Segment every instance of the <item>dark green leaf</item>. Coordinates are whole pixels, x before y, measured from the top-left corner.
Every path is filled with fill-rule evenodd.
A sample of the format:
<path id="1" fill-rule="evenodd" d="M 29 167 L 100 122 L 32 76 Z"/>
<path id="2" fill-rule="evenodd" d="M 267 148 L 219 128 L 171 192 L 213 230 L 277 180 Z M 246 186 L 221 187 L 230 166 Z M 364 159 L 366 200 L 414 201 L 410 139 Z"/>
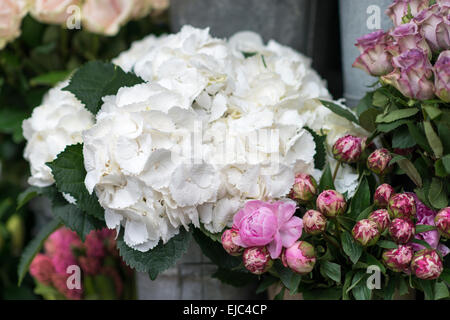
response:
<path id="1" fill-rule="evenodd" d="M 382 248 L 389 249 L 396 249 L 398 246 L 395 242 L 386 240 L 379 240 L 377 243 L 378 246 Z"/>
<path id="2" fill-rule="evenodd" d="M 434 130 L 431 124 L 431 122 L 427 121 L 423 122 L 424 126 L 425 134 L 429 144 L 432 148 L 433 152 L 437 158 L 441 158 L 443 155 L 443 146 L 441 141 L 439 137 Z"/>
<path id="3" fill-rule="evenodd" d="M 424 292 L 425 298 L 425 300 L 434 300 L 433 285 L 433 281 L 428 280 L 416 279 L 415 278 L 415 282 L 418 284 L 419 288 L 420 289 Z"/>
<path id="4" fill-rule="evenodd" d="M 211 277 L 216 278 L 222 282 L 236 287 L 242 287 L 248 285 L 253 282 L 257 280 L 257 277 L 253 274 L 244 272 L 228 270 L 229 269 L 218 268 L 216 272 Z"/>
<path id="5" fill-rule="evenodd" d="M 412 137 L 420 147 L 424 150 L 429 153 L 431 153 L 431 149 L 426 138 L 425 133 L 422 129 L 422 126 L 421 126 L 416 123 L 410 122 L 407 124 L 409 132 Z"/>
<path id="6" fill-rule="evenodd" d="M 16 210 L 18 210 L 28 203 L 31 200 L 39 195 L 41 191 L 40 188 L 32 186 L 32 187 L 27 188 L 27 189 L 18 195 L 17 200 L 17 205 Z"/>
<path id="7" fill-rule="evenodd" d="M 350 287 L 351 283 L 354 273 L 354 271 L 350 271 L 345 274 L 345 278 L 342 290 L 342 299 L 345 300 L 350 300 L 350 298 L 347 290 Z"/>
<path id="8" fill-rule="evenodd" d="M 412 123 L 412 121 L 410 120 L 399 120 L 389 123 L 384 123 L 378 124 L 377 129 L 379 131 L 385 133 L 389 132 L 403 125 Z"/>
<path id="9" fill-rule="evenodd" d="M 265 275 L 263 278 L 263 279 L 256 290 L 256 294 L 258 294 L 262 293 L 268 289 L 271 286 L 278 282 L 278 278 L 275 277 L 270 275 Z"/>
<path id="10" fill-rule="evenodd" d="M 379 123 L 388 123 L 401 119 L 408 118 L 415 115 L 419 110 L 420 109 L 414 108 L 408 108 L 404 109 L 400 109 L 396 110 L 390 112 L 385 115 L 379 115 L 377 118 L 376 122 Z"/>
<path id="11" fill-rule="evenodd" d="M 442 180 L 437 178 L 433 178 L 430 187 L 428 195 L 428 199 L 430 203 L 433 207 L 437 209 L 441 209 L 447 206 L 448 202 L 448 197 L 446 192 L 446 188 L 443 181 Z"/>
<path id="12" fill-rule="evenodd" d="M 166 244 L 159 243 L 156 247 L 147 252 L 141 252 L 133 249 L 126 245 L 122 235 L 117 239 L 117 247 L 122 258 L 127 265 L 139 272 L 148 272 L 151 279 L 156 279 L 157 275 L 162 272 L 175 265 L 176 261 L 186 252 L 191 242 L 192 237 L 192 233 L 180 228 L 179 234 L 170 239 Z"/>
<path id="13" fill-rule="evenodd" d="M 419 244 L 427 248 L 428 249 L 432 249 L 432 248 L 426 241 L 419 239 L 414 238 L 410 241 L 418 244 Z"/>
<path id="14" fill-rule="evenodd" d="M 341 235 L 342 247 L 344 251 L 349 257 L 351 261 L 355 264 L 359 259 L 361 256 L 363 251 L 361 246 L 357 243 L 355 242 L 353 238 L 347 231 L 343 231 Z"/>
<path id="15" fill-rule="evenodd" d="M 116 94 L 121 87 L 130 87 L 144 82 L 141 78 L 132 73 L 126 73 L 119 67 L 110 63 L 108 63 L 97 61 L 92 61 L 87 63 L 77 70 L 72 77 L 68 86 L 63 89 L 73 93 L 81 102 L 85 104 L 86 108 L 95 115 L 101 107 L 102 97 L 107 95 Z"/>
<path id="16" fill-rule="evenodd" d="M 334 103 L 333 102 L 319 99 L 322 104 L 329 109 L 338 115 L 348 120 L 357 124 L 358 124 L 358 120 L 354 114 L 348 109 L 344 108 L 341 106 Z"/>
<path id="17" fill-rule="evenodd" d="M 356 221 L 362 220 L 363 219 L 367 219 L 370 214 L 371 212 L 372 214 L 373 209 L 373 205 L 370 206 L 361 212 L 356 219 Z"/>
<path id="18" fill-rule="evenodd" d="M 370 108 L 361 113 L 359 117 L 359 122 L 362 127 L 368 131 L 371 132 L 375 131 L 377 127 L 375 122 L 376 118 L 382 111 L 374 108 Z"/>
<path id="19" fill-rule="evenodd" d="M 30 265 L 32 261 L 35 256 L 41 249 L 45 241 L 51 233 L 52 233 L 60 226 L 60 222 L 55 218 L 42 228 L 34 239 L 27 245 L 22 254 L 18 267 L 18 285 L 20 285 L 27 272 Z"/>
<path id="20" fill-rule="evenodd" d="M 324 260 L 321 264 L 320 269 L 322 274 L 335 281 L 338 283 L 342 282 L 341 281 L 341 269 L 340 265 L 329 261 Z"/>
<path id="21" fill-rule="evenodd" d="M 450 295 L 447 285 L 443 282 L 436 282 L 434 288 L 434 299 L 437 300 L 448 298 Z"/>
<path id="22" fill-rule="evenodd" d="M 67 79 L 71 72 L 72 71 L 53 71 L 48 73 L 39 75 L 35 77 L 30 80 L 30 85 L 33 86 L 41 85 L 50 86 L 54 86 L 58 83 L 66 79 Z"/>
<path id="23" fill-rule="evenodd" d="M 321 191 L 335 188 L 333 182 L 331 170 L 329 164 L 325 166 L 325 168 L 319 182 L 319 187 Z"/>
<path id="24" fill-rule="evenodd" d="M 314 156 L 314 165 L 316 169 L 322 170 L 324 167 L 326 163 L 326 135 L 319 135 L 316 133 L 311 129 L 307 127 L 305 129 L 313 136 L 316 147 L 316 152 Z"/>
<path id="25" fill-rule="evenodd" d="M 417 234 L 433 230 L 437 229 L 435 228 L 437 227 L 430 225 L 422 225 L 416 224 L 415 229 L 415 234 Z"/>
<path id="26" fill-rule="evenodd" d="M 412 147 L 416 145 L 416 143 L 412 136 L 411 136 L 407 127 L 403 126 L 398 129 L 398 130 L 394 131 L 392 141 L 392 147 L 395 148 L 408 148 Z"/>
<path id="27" fill-rule="evenodd" d="M 392 165 L 397 162 L 399 166 L 408 176 L 419 188 L 421 188 L 423 183 L 422 180 L 421 176 L 418 171 L 410 160 L 403 156 L 399 155 L 395 155 L 392 159 L 390 163 Z"/>
<path id="28" fill-rule="evenodd" d="M 307 290 L 302 292 L 303 294 L 303 298 L 306 300 L 339 300 L 342 296 L 342 291 L 340 288 L 332 287 L 330 288 L 322 288 Z"/>
<path id="29" fill-rule="evenodd" d="M 365 260 L 368 265 L 375 265 L 380 268 L 381 271 L 384 275 L 386 272 L 386 270 L 384 266 L 376 257 L 371 254 L 367 252 L 365 252 Z"/>
<path id="30" fill-rule="evenodd" d="M 446 155 L 441 159 L 442 161 L 442 163 L 447 173 L 450 174 L 450 155 Z"/>
<path id="31" fill-rule="evenodd" d="M 366 208 L 370 206 L 371 202 L 371 194 L 369 184 L 367 178 L 364 176 L 361 180 L 357 190 L 355 194 L 351 200 L 350 207 L 350 216 L 354 218 L 355 218 L 361 214 Z"/>
<path id="32" fill-rule="evenodd" d="M 352 293 L 356 300 L 370 300 L 372 295 L 371 291 L 368 287 L 366 281 L 366 276 L 363 276 L 359 282 L 355 284 L 355 285 L 352 290 Z"/>
<path id="33" fill-rule="evenodd" d="M 373 106 L 372 101 L 373 96 L 373 92 L 369 92 L 365 94 L 365 95 L 358 103 L 356 107 L 356 112 L 359 117 L 363 112 L 367 110 Z"/>
<path id="34" fill-rule="evenodd" d="M 297 293 L 297 290 L 301 280 L 301 275 L 295 273 L 290 269 L 283 266 L 280 262 L 281 261 L 275 261 L 274 266 L 274 267 L 278 274 L 281 280 L 285 287 L 289 290 L 291 294 L 293 294 Z"/>

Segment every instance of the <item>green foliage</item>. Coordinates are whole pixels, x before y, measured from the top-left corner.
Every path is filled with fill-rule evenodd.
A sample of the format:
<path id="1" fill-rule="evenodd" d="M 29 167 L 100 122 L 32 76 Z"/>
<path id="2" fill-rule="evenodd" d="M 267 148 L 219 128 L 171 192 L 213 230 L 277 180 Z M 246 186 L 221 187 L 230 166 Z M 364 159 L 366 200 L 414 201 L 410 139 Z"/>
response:
<path id="1" fill-rule="evenodd" d="M 319 100 L 324 106 L 332 111 L 338 115 L 348 120 L 357 124 L 359 123 L 357 118 L 356 117 L 351 111 L 340 106 L 330 101 L 323 100 Z"/>
<path id="2" fill-rule="evenodd" d="M 353 264 L 357 263 L 361 256 L 363 251 L 361 245 L 359 245 L 347 231 L 344 231 L 341 236 L 342 247 L 345 254 L 349 257 Z"/>

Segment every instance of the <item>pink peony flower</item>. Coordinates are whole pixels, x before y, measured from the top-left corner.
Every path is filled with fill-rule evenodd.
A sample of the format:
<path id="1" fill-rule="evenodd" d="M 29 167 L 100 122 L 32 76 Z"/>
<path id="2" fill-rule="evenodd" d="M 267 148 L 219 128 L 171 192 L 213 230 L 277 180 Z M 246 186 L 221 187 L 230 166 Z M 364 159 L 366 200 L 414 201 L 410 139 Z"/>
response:
<path id="1" fill-rule="evenodd" d="M 266 247 L 251 247 L 253 248 L 248 248 L 244 250 L 243 257 L 243 261 L 245 268 L 251 272 L 251 273 L 259 275 L 265 273 L 272 266 L 273 262 L 271 258 L 270 254 Z"/>
<path id="2" fill-rule="evenodd" d="M 239 230 L 235 229 L 232 228 L 224 231 L 221 238 L 221 242 L 223 247 L 228 254 L 235 256 L 237 256 L 241 255 L 244 249 L 233 242 L 233 238 L 238 237 L 239 235 Z"/>
<path id="3" fill-rule="evenodd" d="M 389 233 L 394 241 L 397 243 L 404 244 L 410 241 L 410 239 L 414 236 L 415 230 L 415 229 L 414 225 L 412 221 L 408 219 L 404 219 L 396 218 L 390 223 L 389 228 Z"/>
<path id="4" fill-rule="evenodd" d="M 294 216 L 296 209 L 296 204 L 292 201 L 278 201 L 273 203 L 256 200 L 246 202 L 244 207 L 234 216 L 233 223 L 233 228 L 239 230 L 239 236 L 234 238 L 233 241 L 236 245 L 246 248 L 248 247 L 263 246 L 267 245 L 267 247 L 273 260 L 278 258 L 281 253 L 283 247 L 289 247 L 301 237 L 303 224 L 301 219 Z"/>
<path id="5" fill-rule="evenodd" d="M 284 266 L 289 268 L 295 272 L 299 274 L 304 275 L 310 273 L 313 269 L 316 262 L 315 251 L 313 246 L 307 242 L 303 241 L 298 241 L 288 248 L 283 251 L 282 257 L 282 261 Z"/>
<path id="6" fill-rule="evenodd" d="M 342 214 L 346 211 L 347 205 L 346 201 L 343 195 L 334 190 L 325 190 L 319 195 L 316 201 L 316 206 L 319 211 L 328 218 L 332 218 Z"/>
<path id="7" fill-rule="evenodd" d="M 393 22 L 395 26 L 399 26 L 406 21 L 410 20 L 406 17 L 410 12 L 413 18 L 415 16 L 420 12 L 428 7 L 429 1 L 427 0 L 395 0 L 394 3 L 389 6 L 385 13 L 390 17 Z"/>
<path id="8" fill-rule="evenodd" d="M 387 50 L 389 42 L 387 35 L 383 30 L 378 30 L 357 39 L 356 47 L 358 47 L 360 54 L 353 63 L 353 67 L 362 69 L 372 76 L 379 76 L 387 74 L 393 70 L 391 62 L 392 55 Z"/>
<path id="9" fill-rule="evenodd" d="M 443 264 L 441 258 L 435 250 L 425 249 L 415 253 L 412 260 L 411 265 L 411 269 L 414 274 L 420 279 L 429 280 L 437 279 L 443 271 Z"/>
<path id="10" fill-rule="evenodd" d="M 450 207 L 447 207 L 439 211 L 434 220 L 436 226 L 440 234 L 444 237 L 448 239 L 450 238 Z"/>
<path id="11" fill-rule="evenodd" d="M 332 151 L 335 159 L 347 163 L 353 163 L 358 161 L 361 155 L 363 148 L 363 144 L 364 140 L 362 138 L 350 135 L 345 135 L 347 136 L 342 137 L 337 140 L 333 146 Z"/>
<path id="12" fill-rule="evenodd" d="M 390 219 L 388 211 L 384 209 L 381 209 L 374 211 L 369 215 L 368 219 L 376 223 L 381 234 L 384 230 L 386 230 L 390 223 Z"/>
<path id="13" fill-rule="evenodd" d="M 450 49 L 445 51 L 441 52 L 433 68 L 435 80 L 435 94 L 441 99 L 445 102 L 450 103 Z"/>
<path id="14" fill-rule="evenodd" d="M 86 248 L 86 253 L 88 257 L 95 257 L 99 259 L 105 256 L 105 249 L 104 238 L 102 234 L 101 235 L 101 231 L 93 230 L 87 235 L 85 240 L 84 245 Z"/>
<path id="15" fill-rule="evenodd" d="M 389 200 L 391 196 L 395 194 L 393 187 L 388 184 L 385 183 L 377 187 L 374 194 L 374 204 L 380 208 L 386 208 L 388 205 Z"/>
<path id="16" fill-rule="evenodd" d="M 306 233 L 310 234 L 315 235 L 319 234 L 325 231 L 326 227 L 327 220 L 325 216 L 320 213 L 319 211 L 313 210 L 308 210 L 304 215 L 302 219 L 303 221 L 304 228 Z"/>
<path id="17" fill-rule="evenodd" d="M 48 256 L 39 253 L 35 257 L 31 263 L 30 268 L 30 273 L 36 280 L 45 285 L 51 285 L 52 279 L 52 275 L 55 271 L 51 260 Z"/>
<path id="18" fill-rule="evenodd" d="M 73 248 L 82 248 L 82 243 L 76 233 L 67 228 L 64 227 L 57 230 L 49 236 L 45 244 L 45 248 L 49 250 L 49 254 L 52 260 L 54 266 L 57 273 L 65 274 L 68 266 L 77 264 L 77 260 L 73 253 Z"/>
<path id="19" fill-rule="evenodd" d="M 292 191 L 290 195 L 290 199 L 296 200 L 302 203 L 306 203 L 312 200 L 316 196 L 317 192 L 317 183 L 315 179 L 311 175 L 307 174 L 300 173 L 295 176 L 295 180 Z"/>
<path id="20" fill-rule="evenodd" d="M 414 22 L 419 25 L 421 33 L 427 41 L 433 51 L 437 52 L 450 49 L 450 3 L 445 4 L 436 4 L 422 11 L 414 18 Z"/>
<path id="21" fill-rule="evenodd" d="M 54 273 L 52 276 L 52 281 L 53 285 L 62 295 L 68 299 L 73 300 L 78 300 L 82 299 L 83 293 L 83 289 L 69 289 L 67 285 L 68 274 L 62 274 Z"/>
<path id="22" fill-rule="evenodd" d="M 380 231 L 379 231 L 377 223 L 368 219 L 362 219 L 355 224 L 352 230 L 352 234 L 354 239 L 363 246 L 371 246 L 375 244 L 378 240 L 380 236 Z"/>
<path id="23" fill-rule="evenodd" d="M 413 251 L 411 247 L 406 245 L 399 245 L 398 248 L 394 249 L 385 250 L 382 255 L 382 260 L 385 265 L 390 269 L 395 272 L 404 272 L 408 273 L 410 265 L 413 255 Z"/>
<path id="24" fill-rule="evenodd" d="M 416 216 L 416 202 L 414 198 L 411 194 L 405 193 L 396 194 L 390 198 L 388 206 L 388 210 L 391 218 L 395 218 L 412 219 Z"/>
<path id="25" fill-rule="evenodd" d="M 373 172 L 379 175 L 383 175 L 389 172 L 392 168 L 389 164 L 392 158 L 392 156 L 388 150 L 384 148 L 382 148 L 374 151 L 370 154 L 367 160 L 367 167 Z"/>
<path id="26" fill-rule="evenodd" d="M 99 273 L 101 266 L 102 261 L 99 258 L 91 256 L 80 256 L 78 260 L 80 266 L 83 271 L 84 272 L 89 275 L 94 275 Z"/>
<path id="27" fill-rule="evenodd" d="M 432 81 L 430 80 L 433 74 L 431 65 L 426 54 L 422 49 L 411 49 L 400 54 L 392 59 L 395 68 L 394 71 L 381 77 L 382 81 L 393 86 L 403 94 L 403 95 L 412 99 L 423 100 L 427 100 L 434 97 L 434 86 Z"/>

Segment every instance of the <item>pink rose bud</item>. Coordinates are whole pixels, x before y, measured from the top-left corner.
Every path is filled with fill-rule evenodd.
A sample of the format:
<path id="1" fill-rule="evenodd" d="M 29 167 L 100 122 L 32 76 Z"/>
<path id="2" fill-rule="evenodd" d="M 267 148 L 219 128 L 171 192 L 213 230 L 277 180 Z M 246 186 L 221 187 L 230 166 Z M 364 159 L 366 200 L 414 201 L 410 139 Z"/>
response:
<path id="1" fill-rule="evenodd" d="M 356 59 L 352 66 L 356 68 L 359 68 L 365 71 L 372 76 L 379 76 L 387 74 L 393 70 L 391 62 L 392 55 L 386 49 L 388 46 L 387 34 L 383 30 L 378 30 L 357 39 L 355 46 L 360 50 L 360 55 Z"/>
<path id="2" fill-rule="evenodd" d="M 311 175 L 307 174 L 300 173 L 296 175 L 295 180 L 292 191 L 290 197 L 295 200 L 297 200 L 302 203 L 306 203 L 312 200 L 316 196 L 317 192 L 317 183 L 315 179 Z"/>
<path id="3" fill-rule="evenodd" d="M 414 235 L 415 231 L 415 229 L 414 225 L 412 221 L 408 219 L 408 220 L 397 218 L 390 223 L 389 228 L 389 233 L 394 241 L 397 243 L 403 244 L 409 242 Z"/>
<path id="4" fill-rule="evenodd" d="M 392 218 L 413 219 L 416 214 L 416 205 L 414 197 L 412 195 L 405 193 L 400 193 L 392 196 L 389 201 L 388 208 L 389 213 Z"/>
<path id="5" fill-rule="evenodd" d="M 347 163 L 353 163 L 358 161 L 361 155 L 363 147 L 363 139 L 352 135 L 346 135 L 346 136 L 339 138 L 333 146 L 332 151 L 333 155 L 336 160 Z"/>
<path id="6" fill-rule="evenodd" d="M 31 0 L 30 5 L 30 11 L 32 16 L 37 20 L 44 23 L 55 24 L 64 24 L 72 13 L 68 12 L 68 8 L 74 5 L 79 6 L 82 0 Z"/>
<path id="7" fill-rule="evenodd" d="M 436 227 L 440 234 L 442 236 L 448 239 L 450 239 L 450 207 L 447 207 L 439 211 L 435 218 L 435 223 Z"/>
<path id="8" fill-rule="evenodd" d="M 425 249 L 423 250 L 417 251 L 413 257 L 411 264 L 411 269 L 418 279 L 430 280 L 437 279 L 443 271 L 443 264 L 441 259 L 439 255 L 435 250 L 429 249 Z"/>
<path id="9" fill-rule="evenodd" d="M 395 26 L 398 26 L 405 22 L 409 21 L 411 17 L 407 17 L 409 12 L 411 13 L 412 17 L 416 16 L 421 11 L 428 7 L 429 0 L 395 0 L 394 3 L 389 6 L 385 13 L 391 18 Z"/>
<path id="10" fill-rule="evenodd" d="M 52 276 L 55 272 L 51 259 L 47 256 L 43 254 L 38 253 L 32 261 L 30 267 L 30 273 L 36 280 L 45 285 L 51 285 L 52 281 Z"/>
<path id="11" fill-rule="evenodd" d="M 304 275 L 310 273 L 313 269 L 316 262 L 315 250 L 313 246 L 307 242 L 303 241 L 298 241 L 292 246 L 286 249 L 285 250 L 282 255 L 282 261 L 284 266 L 289 268 L 295 272 L 299 274 Z"/>
<path id="12" fill-rule="evenodd" d="M 273 261 L 270 256 L 270 254 L 266 247 L 253 247 L 244 249 L 243 257 L 243 261 L 245 268 L 251 272 L 251 273 L 259 275 L 264 273 L 270 269 L 273 263 Z"/>
<path id="13" fill-rule="evenodd" d="M 380 209 L 373 212 L 369 215 L 368 219 L 376 223 L 381 234 L 384 230 L 386 230 L 390 223 L 390 219 L 388 211 L 385 209 Z"/>
<path id="14" fill-rule="evenodd" d="M 272 202 L 265 202 L 257 200 L 246 201 L 245 206 L 233 217 L 233 228 L 239 230 L 239 236 L 232 239 L 235 244 L 245 248 L 252 247 L 261 247 L 266 245 L 272 259 L 277 259 L 280 255 L 283 247 L 290 247 L 293 243 L 299 239 L 302 233 L 303 225 L 302 219 L 293 215 L 296 213 L 296 203 L 292 200 Z"/>
<path id="15" fill-rule="evenodd" d="M 431 50 L 426 41 L 423 37 L 419 32 L 418 26 L 415 23 L 411 22 L 409 23 L 403 24 L 396 27 L 390 34 L 394 40 L 394 44 L 390 47 L 388 49 L 395 57 L 402 53 L 411 49 L 421 49 L 426 54 L 428 58 L 431 58 Z"/>
<path id="16" fill-rule="evenodd" d="M 374 203 L 377 207 L 382 208 L 386 208 L 388 205 L 389 200 L 391 196 L 395 194 L 393 187 L 388 184 L 382 184 L 375 190 L 374 197 Z"/>
<path id="17" fill-rule="evenodd" d="M 9 42 L 20 36 L 21 31 L 20 28 L 22 19 L 26 14 L 27 0 L 2 0 L 0 3 L 0 50 Z"/>
<path id="18" fill-rule="evenodd" d="M 234 229 L 228 229 L 223 232 L 221 239 L 222 245 L 226 252 L 231 255 L 233 256 L 237 256 L 241 255 L 244 249 L 233 242 L 233 238 L 239 237 L 238 230 Z"/>
<path id="19" fill-rule="evenodd" d="M 413 251 L 411 247 L 406 245 L 399 245 L 398 248 L 394 249 L 385 250 L 382 255 L 382 260 L 386 267 L 390 269 L 395 272 L 408 272 L 413 255 Z"/>
<path id="20" fill-rule="evenodd" d="M 332 218 L 342 214 L 346 211 L 347 205 L 346 201 L 343 195 L 334 190 L 325 190 L 319 195 L 316 201 L 316 206 L 319 211 L 328 218 Z"/>
<path id="21" fill-rule="evenodd" d="M 435 64 L 433 69 L 435 78 L 435 92 L 437 96 L 445 102 L 450 103 L 450 50 L 445 51 L 441 52 Z"/>
<path id="22" fill-rule="evenodd" d="M 375 244 L 378 240 L 380 236 L 380 232 L 377 223 L 368 219 L 359 220 L 355 225 L 352 230 L 352 234 L 354 239 L 363 246 L 371 246 Z"/>
<path id="23" fill-rule="evenodd" d="M 450 49 L 450 18 L 449 13 L 450 4 L 436 4 L 422 11 L 414 18 L 414 22 L 419 26 L 421 32 L 433 51 L 437 52 Z"/>
<path id="24" fill-rule="evenodd" d="M 316 235 L 321 233 L 325 231 L 326 227 L 327 220 L 325 216 L 320 213 L 319 211 L 313 210 L 308 210 L 304 215 L 302 219 L 303 221 L 304 230 L 309 234 Z"/>
<path id="25" fill-rule="evenodd" d="M 389 172 L 392 168 L 389 164 L 392 158 L 392 156 L 388 150 L 383 148 L 376 150 L 370 154 L 367 160 L 367 166 L 370 170 L 379 175 L 383 175 Z"/>
<path id="26" fill-rule="evenodd" d="M 400 54 L 392 59 L 395 68 L 393 72 L 381 77 L 382 82 L 393 86 L 405 96 L 412 99 L 423 100 L 427 100 L 434 97 L 434 86 L 431 80 L 433 74 L 431 64 L 426 54 L 422 49 L 411 49 Z"/>

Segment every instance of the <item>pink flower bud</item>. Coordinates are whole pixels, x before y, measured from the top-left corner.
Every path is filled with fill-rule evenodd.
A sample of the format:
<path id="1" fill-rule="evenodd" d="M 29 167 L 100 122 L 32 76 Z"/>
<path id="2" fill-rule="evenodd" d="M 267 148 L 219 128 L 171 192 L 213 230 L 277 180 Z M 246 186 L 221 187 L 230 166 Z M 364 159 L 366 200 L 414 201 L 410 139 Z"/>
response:
<path id="1" fill-rule="evenodd" d="M 273 263 L 273 261 L 270 256 L 269 252 L 266 247 L 253 247 L 244 249 L 243 257 L 243 261 L 245 268 L 251 272 L 251 273 L 259 275 L 264 273 L 270 269 Z"/>
<path id="2" fill-rule="evenodd" d="M 388 184 L 382 184 L 375 190 L 374 197 L 374 203 L 377 207 L 382 208 L 386 208 L 388 205 L 389 200 L 391 196 L 395 194 L 393 187 Z"/>
<path id="3" fill-rule="evenodd" d="M 415 229 L 414 225 L 412 221 L 408 219 L 409 220 L 397 218 L 390 223 L 389 228 L 389 233 L 394 241 L 397 243 L 403 244 L 409 242 L 414 235 L 415 231 Z"/>
<path id="4" fill-rule="evenodd" d="M 394 249 L 385 250 L 382 255 L 382 259 L 384 264 L 390 269 L 395 272 L 408 272 L 409 268 L 413 255 L 413 251 L 411 247 L 406 245 L 399 245 L 398 248 Z"/>
<path id="5" fill-rule="evenodd" d="M 434 97 L 434 86 L 431 78 L 433 73 L 431 64 L 425 52 L 420 49 L 410 49 L 393 58 L 392 60 L 395 68 L 393 72 L 381 77 L 382 82 L 392 85 L 405 96 L 412 99 L 423 100 L 427 100 Z"/>
<path id="6" fill-rule="evenodd" d="M 450 5 L 447 3 L 446 5 L 442 4 L 436 4 L 422 11 L 414 18 L 414 22 L 419 25 L 421 33 L 427 41 L 433 51 L 438 52 L 442 50 L 450 49 L 450 22 L 449 11 Z"/>
<path id="7" fill-rule="evenodd" d="M 390 219 L 388 211 L 384 209 L 380 209 L 373 212 L 369 215 L 368 219 L 376 223 L 381 234 L 389 226 L 390 222 Z"/>
<path id="8" fill-rule="evenodd" d="M 101 267 L 101 262 L 100 258 L 95 257 L 91 256 L 80 256 L 78 260 L 79 263 L 81 268 L 85 273 L 89 275 L 93 275 L 98 274 L 99 271 Z"/>
<path id="9" fill-rule="evenodd" d="M 304 275 L 310 273 L 313 269 L 316 262 L 315 250 L 313 246 L 307 242 L 303 241 L 298 241 L 292 246 L 286 249 L 285 250 L 282 255 L 282 261 L 284 266 L 289 268 L 295 272 L 299 274 Z"/>
<path id="10" fill-rule="evenodd" d="M 435 92 L 437 96 L 445 102 L 450 103 L 450 50 L 445 51 L 441 52 L 435 64 L 433 69 L 435 78 Z"/>
<path id="11" fill-rule="evenodd" d="M 316 196 L 317 192 L 317 182 L 312 176 L 307 174 L 300 173 L 296 175 L 295 180 L 292 191 L 290 197 L 295 200 L 297 200 L 302 203 L 306 203 L 312 200 Z"/>
<path id="12" fill-rule="evenodd" d="M 353 163 L 358 161 L 361 155 L 363 147 L 363 140 L 362 138 L 350 135 L 346 135 L 346 136 L 339 138 L 333 146 L 332 152 L 336 160 L 341 161 L 347 163 Z"/>
<path id="13" fill-rule="evenodd" d="M 52 280 L 50 279 L 55 272 L 51 259 L 47 256 L 43 254 L 38 253 L 32 261 L 30 267 L 30 273 L 36 280 L 45 285 L 51 285 Z"/>
<path id="14" fill-rule="evenodd" d="M 413 257 L 411 264 L 411 269 L 418 279 L 430 280 L 437 279 L 443 271 L 443 264 L 441 258 L 435 250 L 427 249 L 417 251 Z"/>
<path id="15" fill-rule="evenodd" d="M 231 255 L 233 256 L 237 256 L 241 255 L 244 249 L 233 242 L 233 238 L 239 237 L 238 230 L 234 229 L 228 229 L 223 232 L 221 239 L 222 245 L 226 252 Z"/>
<path id="16" fill-rule="evenodd" d="M 388 208 L 389 213 L 392 218 L 413 219 L 416 214 L 416 205 L 414 197 L 412 195 L 405 193 L 400 193 L 394 195 L 389 199 Z"/>
<path id="17" fill-rule="evenodd" d="M 316 201 L 316 206 L 319 211 L 328 218 L 332 218 L 342 214 L 346 211 L 347 205 L 346 201 L 343 195 L 334 190 L 325 190 L 319 195 Z"/>
<path id="18" fill-rule="evenodd" d="M 388 46 L 387 34 L 383 30 L 378 30 L 357 39 L 355 46 L 359 48 L 360 54 L 355 61 L 352 66 L 356 68 L 359 68 L 374 76 L 379 76 L 387 74 L 393 70 L 392 65 L 390 61 L 392 57 L 390 53 L 386 49 Z"/>
<path id="19" fill-rule="evenodd" d="M 368 219 L 364 219 L 357 222 L 353 227 L 352 232 L 353 238 L 363 246 L 371 246 L 375 244 L 378 240 L 380 236 L 380 231 L 379 231 L 377 223 Z"/>
<path id="20" fill-rule="evenodd" d="M 320 211 L 312 210 L 308 210 L 304 215 L 302 219 L 303 221 L 304 230 L 309 234 L 316 235 L 321 233 L 325 231 L 327 221 L 326 217 L 319 212 Z"/>
<path id="21" fill-rule="evenodd" d="M 428 7 L 429 1 L 427 0 L 395 0 L 394 3 L 389 6 L 385 13 L 391 18 L 395 26 L 398 26 L 405 22 L 405 19 L 409 12 L 410 12 L 413 17 L 419 13 L 419 12 Z"/>
<path id="22" fill-rule="evenodd" d="M 383 175 L 389 172 L 392 168 L 389 164 L 392 158 L 392 156 L 388 150 L 383 148 L 376 150 L 370 154 L 367 160 L 367 166 L 370 170 L 379 175 Z"/>
<path id="23" fill-rule="evenodd" d="M 447 207 L 439 211 L 435 218 L 435 223 L 436 227 L 440 234 L 442 236 L 448 239 L 450 239 L 450 207 Z"/>

